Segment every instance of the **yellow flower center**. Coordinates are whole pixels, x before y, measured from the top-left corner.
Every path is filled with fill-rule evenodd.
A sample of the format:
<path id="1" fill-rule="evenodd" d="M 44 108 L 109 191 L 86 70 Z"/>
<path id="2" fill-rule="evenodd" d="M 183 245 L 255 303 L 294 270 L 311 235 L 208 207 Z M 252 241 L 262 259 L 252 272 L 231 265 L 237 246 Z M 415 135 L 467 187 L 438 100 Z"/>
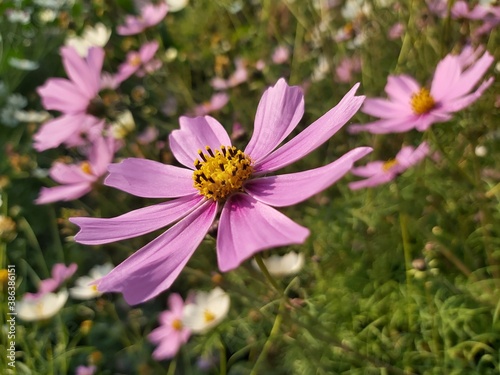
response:
<path id="1" fill-rule="evenodd" d="M 211 312 L 209 310 L 205 310 L 204 313 L 204 320 L 206 324 L 207 324 L 215 320 L 215 315 Z"/>
<path id="2" fill-rule="evenodd" d="M 386 172 L 390 170 L 392 168 L 398 164 L 397 160 L 396 159 L 392 159 L 385 162 L 382 167 L 383 171 Z"/>
<path id="3" fill-rule="evenodd" d="M 129 59 L 129 64 L 134 67 L 137 67 L 141 65 L 141 58 L 139 54 L 137 53 L 133 53 Z"/>
<path id="4" fill-rule="evenodd" d="M 251 175 L 253 171 L 250 158 L 234 146 L 230 147 L 221 146 L 220 149 L 213 152 L 209 146 L 206 146 L 207 155 L 200 150 L 198 152 L 201 161 L 197 159 L 193 162 L 196 169 L 193 174 L 194 186 L 203 195 L 214 200 L 219 200 L 223 199 L 233 192 L 241 191 L 244 183 Z"/>
<path id="5" fill-rule="evenodd" d="M 174 319 L 172 322 L 172 328 L 177 331 L 181 331 L 183 328 L 183 324 L 181 320 L 179 319 Z"/>
<path id="6" fill-rule="evenodd" d="M 92 171 L 90 163 L 87 161 L 85 161 L 81 163 L 80 167 L 83 172 L 90 175 L 91 173 L 92 175 Z"/>
<path id="7" fill-rule="evenodd" d="M 414 113 L 418 115 L 427 113 L 435 107 L 435 103 L 434 99 L 431 95 L 429 90 L 425 88 L 421 88 L 417 93 L 412 95 L 411 100 L 411 105 Z"/>
<path id="8" fill-rule="evenodd" d="M 98 292 L 99 292 L 98 289 L 97 285 L 93 284 L 95 285 L 91 285 L 90 288 L 93 290 L 91 291 Z"/>

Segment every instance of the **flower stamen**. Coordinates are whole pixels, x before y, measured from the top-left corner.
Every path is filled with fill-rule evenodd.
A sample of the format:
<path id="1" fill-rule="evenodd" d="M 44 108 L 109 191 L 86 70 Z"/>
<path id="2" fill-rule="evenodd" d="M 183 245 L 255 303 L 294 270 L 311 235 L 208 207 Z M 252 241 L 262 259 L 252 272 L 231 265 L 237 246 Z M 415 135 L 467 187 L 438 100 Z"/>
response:
<path id="1" fill-rule="evenodd" d="M 411 100 L 411 105 L 412 109 L 415 114 L 420 115 L 427 113 L 434 108 L 436 103 L 429 90 L 425 88 L 421 88 L 418 92 L 412 95 Z"/>
<path id="2" fill-rule="evenodd" d="M 387 172 L 395 166 L 398 165 L 398 161 L 396 159 L 392 159 L 387 161 L 383 164 L 382 168 L 384 172 Z"/>
<path id="3" fill-rule="evenodd" d="M 250 158 L 233 146 L 221 146 L 219 150 L 213 151 L 209 146 L 205 146 L 206 154 L 201 150 L 197 151 L 201 160 L 195 159 L 194 164 L 196 169 L 193 174 L 194 187 L 199 190 L 201 194 L 210 199 L 217 200 L 221 200 L 225 198 L 230 194 L 237 191 L 242 191 L 243 183 L 250 177 L 253 172 Z"/>

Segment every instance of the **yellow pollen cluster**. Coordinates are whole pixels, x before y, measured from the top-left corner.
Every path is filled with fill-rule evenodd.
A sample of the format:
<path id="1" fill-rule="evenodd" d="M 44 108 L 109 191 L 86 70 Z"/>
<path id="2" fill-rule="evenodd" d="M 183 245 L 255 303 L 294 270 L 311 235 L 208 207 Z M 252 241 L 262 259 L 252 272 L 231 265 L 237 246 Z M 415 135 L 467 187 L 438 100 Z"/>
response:
<path id="1" fill-rule="evenodd" d="M 174 319 L 172 322 L 172 328 L 177 331 L 181 331 L 183 328 L 183 324 L 181 320 L 179 319 Z"/>
<path id="2" fill-rule="evenodd" d="M 215 315 L 211 312 L 209 310 L 205 310 L 204 313 L 204 319 L 205 323 L 209 323 L 215 320 Z"/>
<path id="3" fill-rule="evenodd" d="M 194 165 L 196 169 L 193 174 L 194 186 L 203 195 L 214 200 L 219 200 L 223 199 L 233 192 L 242 190 L 243 183 L 250 177 L 253 171 L 249 157 L 235 147 L 228 147 L 222 146 L 214 153 L 209 146 L 205 147 L 207 154 L 204 154 L 200 149 L 198 152 L 200 160 L 196 159 Z"/>
<path id="4" fill-rule="evenodd" d="M 91 173 L 92 175 L 92 171 L 90 163 L 87 161 L 85 161 L 81 163 L 80 167 L 83 172 L 90 175 Z"/>
<path id="5" fill-rule="evenodd" d="M 140 66 L 142 62 L 141 60 L 141 56 L 137 53 L 133 53 L 135 54 L 132 54 L 128 61 L 131 66 L 136 67 Z"/>
<path id="6" fill-rule="evenodd" d="M 397 160 L 396 159 L 392 159 L 385 162 L 382 167 L 383 171 L 386 172 L 390 170 L 392 168 L 398 164 Z"/>
<path id="7" fill-rule="evenodd" d="M 427 113 L 435 107 L 435 103 L 434 99 L 431 95 L 429 90 L 425 88 L 421 88 L 417 93 L 412 95 L 411 100 L 411 105 L 414 113 L 418 115 L 422 114 Z"/>

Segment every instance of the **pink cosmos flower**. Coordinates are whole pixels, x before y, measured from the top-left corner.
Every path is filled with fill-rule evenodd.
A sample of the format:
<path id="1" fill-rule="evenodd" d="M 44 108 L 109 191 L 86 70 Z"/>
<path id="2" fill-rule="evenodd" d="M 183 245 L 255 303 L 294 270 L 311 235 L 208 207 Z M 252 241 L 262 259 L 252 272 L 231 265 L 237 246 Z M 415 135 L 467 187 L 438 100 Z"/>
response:
<path id="1" fill-rule="evenodd" d="M 161 66 L 161 62 L 153 57 L 158 49 L 159 45 L 157 41 L 151 41 L 153 42 L 146 43 L 140 47 L 139 51 L 131 51 L 127 53 L 126 61 L 118 67 L 118 71 L 116 75 L 116 80 L 121 83 L 135 73 L 140 77 L 145 75 L 145 73 L 149 73 L 156 70 Z"/>
<path id="2" fill-rule="evenodd" d="M 394 40 L 399 38 L 403 35 L 405 30 L 405 26 L 400 22 L 397 22 L 392 26 L 388 32 L 388 36 L 390 40 Z"/>
<path id="3" fill-rule="evenodd" d="M 351 173 L 357 176 L 366 177 L 366 179 L 350 183 L 349 185 L 350 189 L 355 190 L 368 187 L 372 187 L 383 184 L 393 180 L 402 173 L 412 166 L 417 164 L 427 156 L 429 152 L 429 146 L 425 141 L 415 149 L 410 146 L 403 147 L 398 153 L 394 159 L 387 161 L 377 161 L 371 162 L 364 166 L 351 169 Z"/>
<path id="4" fill-rule="evenodd" d="M 285 46 L 279 46 L 274 49 L 272 56 L 272 60 L 274 64 L 283 64 L 288 61 L 290 56 L 290 52 L 288 48 Z"/>
<path id="5" fill-rule="evenodd" d="M 44 108 L 48 110 L 54 110 L 62 112 L 62 116 L 51 120 L 45 123 L 34 136 L 34 147 L 37 151 L 41 151 L 56 147 L 63 143 L 70 147 L 80 145 L 85 142 L 81 135 L 86 133 L 86 138 L 91 140 L 100 134 L 104 125 L 103 121 L 92 114 L 92 103 L 97 96 L 101 87 L 101 73 L 104 57 L 104 49 L 96 47 L 90 48 L 87 57 L 83 59 L 72 47 L 61 47 L 61 53 L 64 68 L 70 79 L 58 78 L 49 78 L 45 84 L 36 90 L 41 97 Z"/>
<path id="6" fill-rule="evenodd" d="M 155 25 L 162 21 L 165 17 L 168 11 L 168 7 L 165 2 L 161 2 L 156 5 L 149 3 L 143 6 L 140 11 L 140 15 L 138 16 L 127 15 L 125 19 L 125 24 L 117 26 L 117 33 L 120 35 L 134 35 L 140 33 L 146 29 Z"/>
<path id="7" fill-rule="evenodd" d="M 148 339 L 152 342 L 159 345 L 157 346 L 152 355 L 154 359 L 158 360 L 174 358 L 181 346 L 187 342 L 191 334 L 190 330 L 184 326 L 182 320 L 183 316 L 184 304 L 182 298 L 179 294 L 175 293 L 169 296 L 168 301 L 169 309 L 160 314 L 159 318 L 160 326 L 155 329 L 148 335 Z"/>
<path id="8" fill-rule="evenodd" d="M 486 8 L 488 13 L 482 18 L 483 24 L 478 28 L 474 32 L 474 36 L 480 36 L 488 33 L 500 24 L 500 6 L 490 6 L 492 7 Z"/>
<path id="9" fill-rule="evenodd" d="M 39 298 L 46 294 L 54 291 L 58 288 L 68 279 L 75 273 L 78 267 L 76 263 L 72 263 L 67 267 L 62 263 L 58 263 L 53 266 L 51 273 L 52 277 L 41 281 L 38 287 L 38 293 L 26 293 L 24 297 L 29 300 L 34 300 Z"/>
<path id="10" fill-rule="evenodd" d="M 196 106 L 193 111 L 194 116 L 203 116 L 210 113 L 218 110 L 224 107 L 229 101 L 229 94 L 222 92 L 213 95 L 209 101 Z"/>
<path id="11" fill-rule="evenodd" d="M 337 105 L 284 145 L 277 147 L 295 129 L 304 112 L 304 100 L 301 88 L 289 85 L 281 78 L 274 86 L 267 89 L 260 101 L 255 118 L 254 131 L 249 143 L 243 151 L 233 146 L 225 129 L 218 121 L 209 116 L 192 118 L 180 117 L 180 130 L 175 130 L 169 135 L 170 148 L 175 158 L 187 168 L 182 168 L 144 159 L 130 158 L 109 166 L 110 174 L 104 183 L 140 197 L 175 199 L 133 211 L 114 218 L 71 218 L 81 229 L 74 239 L 78 242 L 91 245 L 108 243 L 145 234 L 176 222 L 172 227 L 136 252 L 98 282 L 98 289 L 103 292 L 122 292 L 128 303 L 135 304 L 148 300 L 170 287 L 205 236 L 220 210 L 220 217 L 217 239 L 217 255 L 219 269 L 224 272 L 237 268 L 242 262 L 256 253 L 269 248 L 303 243 L 309 234 L 308 229 L 294 222 L 272 207 L 284 207 L 299 203 L 330 186 L 350 170 L 354 162 L 371 152 L 372 148 L 362 147 L 352 150 L 333 163 L 309 171 L 279 175 L 270 175 L 275 171 L 301 159 L 325 142 L 353 116 L 365 98 L 354 94 L 360 84 L 355 85 Z"/>
<path id="12" fill-rule="evenodd" d="M 451 16 L 456 19 L 459 18 L 463 18 L 467 19 L 476 20 L 484 18 L 488 12 L 487 8 L 480 5 L 476 5 L 471 9 L 469 9 L 469 5 L 465 1 L 461 0 L 460 1 L 456 1 L 451 9 Z"/>
<path id="13" fill-rule="evenodd" d="M 93 142 L 88 155 L 88 161 L 70 165 L 59 162 L 55 163 L 50 170 L 49 174 L 52 179 L 62 185 L 48 188 L 43 186 L 38 197 L 34 202 L 38 204 L 45 204 L 60 201 L 68 201 L 79 198 L 92 190 L 92 185 L 101 177 L 107 173 L 107 168 L 113 159 L 115 148 L 115 143 L 114 139 L 110 137 L 106 138 L 100 137 Z"/>
<path id="14" fill-rule="evenodd" d="M 242 59 L 236 59 L 235 62 L 236 67 L 236 71 L 226 80 L 222 78 L 218 77 L 213 78 L 210 83 L 213 88 L 217 90 L 225 90 L 239 85 L 244 82 L 248 80 L 248 72 L 245 61 Z"/>
<path id="15" fill-rule="evenodd" d="M 336 81 L 343 83 L 349 83 L 352 81 L 352 77 L 353 73 L 358 73 L 361 69 L 361 59 L 357 55 L 352 57 L 346 57 L 341 60 L 339 64 L 335 69 L 336 75 Z"/>
<path id="16" fill-rule="evenodd" d="M 475 91 L 471 93 L 474 87 L 481 79 L 493 61 L 493 57 L 487 52 L 475 62 L 470 61 L 470 49 L 466 49 L 463 53 L 468 55 L 448 55 L 438 63 L 431 85 L 430 90 L 421 86 L 411 77 L 407 75 L 389 76 L 385 90 L 389 97 L 388 99 L 378 98 L 366 100 L 361 111 L 381 119 L 364 125 L 352 125 L 348 131 L 352 132 L 367 131 L 375 134 L 404 132 L 414 129 L 424 131 L 432 124 L 438 122 L 445 122 L 451 119 L 453 114 L 474 103 L 493 82 L 493 77 L 483 81 Z"/>
<path id="17" fill-rule="evenodd" d="M 76 368 L 76 370 L 75 375 L 94 375 L 97 369 L 96 366 L 85 366 L 81 365 Z"/>

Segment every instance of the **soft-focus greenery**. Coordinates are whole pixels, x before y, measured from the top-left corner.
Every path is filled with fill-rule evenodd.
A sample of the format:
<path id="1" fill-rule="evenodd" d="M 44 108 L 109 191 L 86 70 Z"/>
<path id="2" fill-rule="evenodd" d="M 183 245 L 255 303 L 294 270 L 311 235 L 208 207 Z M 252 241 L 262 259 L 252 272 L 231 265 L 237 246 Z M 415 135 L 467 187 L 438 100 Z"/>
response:
<path id="1" fill-rule="evenodd" d="M 355 179 L 348 175 L 330 189 L 299 205 L 281 211 L 312 230 L 306 244 L 291 248 L 306 255 L 306 267 L 296 276 L 278 280 L 278 291 L 247 262 L 233 272 L 217 274 L 214 239 L 208 236 L 170 290 L 185 295 L 191 289 L 210 289 L 218 284 L 231 295 L 231 310 L 221 325 L 204 335 L 193 336 L 174 360 L 157 362 L 150 357 L 154 348 L 146 336 L 157 324 L 157 315 L 166 308 L 167 292 L 147 303 L 129 307 L 118 293 L 83 302 L 70 299 L 61 312 L 50 321 L 31 323 L 17 321 L 17 374 L 73 374 L 78 365 L 96 364 L 98 374 L 199 374 L 258 374 L 492 374 L 500 372 L 500 148 L 498 83 L 494 83 L 477 103 L 455 115 L 450 122 L 433 125 L 428 132 L 373 136 L 368 134 L 350 135 L 345 128 L 310 156 L 289 167 L 285 171 L 304 170 L 326 164 L 356 146 L 372 146 L 375 151 L 360 163 L 393 157 L 403 144 L 417 145 L 425 139 L 438 154 L 406 172 L 394 182 L 370 189 L 351 192 L 346 183 Z M 116 157 L 135 156 L 172 163 L 172 156 L 165 141 L 169 132 L 178 127 L 178 117 L 213 95 L 210 80 L 217 75 L 227 77 L 235 70 L 234 59 L 243 57 L 249 70 L 249 81 L 228 90 L 231 102 L 213 115 L 231 132 L 234 121 L 240 123 L 247 133 L 240 141 L 243 146 L 251 135 L 256 107 L 264 90 L 282 77 L 305 88 L 306 112 L 295 134 L 336 104 L 355 82 L 362 82 L 358 94 L 381 97 L 389 73 L 406 73 L 425 83 L 430 81 L 437 62 L 450 52 L 460 52 L 477 24 L 461 20 L 441 19 L 429 12 L 424 1 L 365 2 L 373 9 L 350 24 L 340 14 L 341 5 L 328 9 L 328 1 L 193 0 L 180 12 L 168 14 L 164 22 L 138 36 L 122 37 L 114 32 L 121 19 L 134 8 L 130 2 L 120 0 L 77 2 L 73 7 L 63 2 L 53 21 L 42 23 L 43 1 L 5 1 L 1 3 L 0 111 L 8 111 L 8 96 L 21 93 L 27 100 L 26 109 L 42 110 L 36 87 L 52 76 L 65 77 L 58 52 L 68 32 L 101 22 L 114 31 L 106 48 L 105 70 L 113 73 L 129 49 L 137 49 L 145 40 L 159 40 L 163 68 L 148 77 L 128 79 L 119 89 L 120 100 L 134 115 L 136 127 Z M 0 227 L 0 268 L 16 264 L 18 297 L 35 290 L 39 280 L 49 277 L 53 263 L 78 263 L 77 276 L 85 275 L 93 265 L 111 261 L 116 265 L 159 233 L 103 246 L 82 246 L 71 241 L 78 228 L 66 221 L 69 216 L 113 217 L 154 202 L 137 198 L 102 185 L 78 201 L 39 206 L 33 203 L 41 187 L 54 185 L 45 173 L 56 158 L 70 160 L 79 154 L 61 148 L 38 153 L 32 149 L 32 137 L 39 125 L 10 121 L 7 114 L 0 119 L 0 165 L 1 213 L 16 223 L 13 234 Z M 347 83 L 338 83 L 334 69 L 344 57 L 360 57 L 363 69 Z M 473 42 L 484 46 L 499 60 L 500 35 L 497 30 Z M 16 7 L 31 12 L 31 21 L 24 25 L 7 21 L 5 11 Z M 135 139 L 148 125 L 158 128 L 160 143 L 141 144 Z M 364 38 L 358 43 L 333 41 L 338 31 L 352 29 Z M 9 65 L 11 56 L 38 62 L 39 68 L 30 72 Z M 287 46 L 292 53 L 285 64 L 273 64 L 271 57 L 276 46 Z M 387 32 L 398 21 L 407 29 L 399 39 L 388 40 Z M 313 74 L 322 59 L 330 63 L 322 78 Z M 197 366 L 201 358 L 213 364 L 207 371 Z M 351 122 L 367 122 L 371 118 L 360 113 Z M 6 358 L 2 355 L 0 372 L 7 374 Z M 267 65 L 261 72 L 254 67 L 261 58 Z M 0 318 L 5 325 L 6 309 Z M 498 74 L 493 67 L 487 75 Z M 6 336 L 2 334 L 4 354 Z"/>

